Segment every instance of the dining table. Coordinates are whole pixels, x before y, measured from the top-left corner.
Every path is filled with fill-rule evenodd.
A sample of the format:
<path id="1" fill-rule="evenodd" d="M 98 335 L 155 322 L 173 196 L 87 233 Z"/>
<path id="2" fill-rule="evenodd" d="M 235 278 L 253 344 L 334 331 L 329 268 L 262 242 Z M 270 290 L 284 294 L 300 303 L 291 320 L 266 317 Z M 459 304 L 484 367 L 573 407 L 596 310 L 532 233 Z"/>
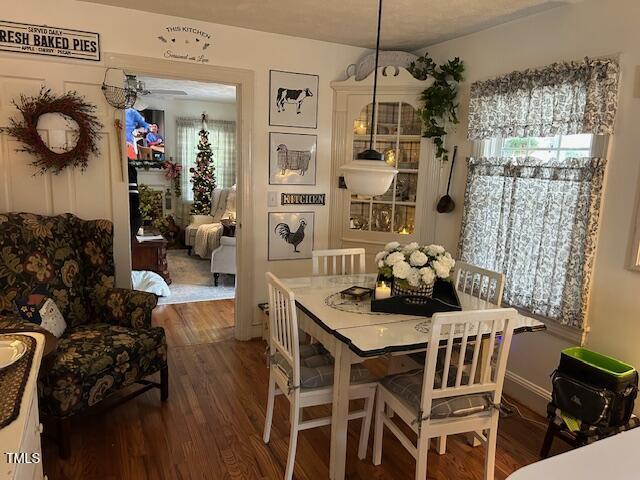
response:
<path id="1" fill-rule="evenodd" d="M 352 286 L 357 286 L 374 289 L 378 274 L 362 274 L 358 275 L 339 275 L 287 278 L 282 279 L 285 285 L 293 291 L 298 311 L 298 326 L 320 343 L 334 356 L 334 367 L 329 476 L 333 480 L 341 480 L 345 478 L 350 375 L 352 365 L 368 359 L 426 351 L 431 317 L 371 312 L 371 297 L 358 300 L 344 297 L 340 292 Z M 499 306 L 463 292 L 457 291 L 462 311 L 493 309 Z M 546 330 L 544 322 L 519 314 L 513 334 Z"/>

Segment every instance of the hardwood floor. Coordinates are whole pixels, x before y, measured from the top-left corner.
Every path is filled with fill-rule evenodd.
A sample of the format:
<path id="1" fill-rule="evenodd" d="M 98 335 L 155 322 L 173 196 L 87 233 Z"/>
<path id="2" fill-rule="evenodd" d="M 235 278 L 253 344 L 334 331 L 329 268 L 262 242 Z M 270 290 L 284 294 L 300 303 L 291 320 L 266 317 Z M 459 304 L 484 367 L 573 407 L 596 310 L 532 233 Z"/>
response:
<path id="1" fill-rule="evenodd" d="M 282 479 L 288 447 L 288 401 L 277 399 L 270 445 L 263 445 L 262 438 L 268 375 L 265 359 L 265 343 L 259 340 L 240 342 L 233 339 L 233 300 L 218 301 L 162 306 L 155 311 L 155 324 L 165 327 L 169 344 L 170 394 L 167 402 L 161 404 L 158 391 L 153 390 L 108 412 L 73 422 L 72 455 L 68 461 L 59 460 L 56 445 L 44 440 L 44 470 L 50 480 L 80 479 L 85 480 Z M 502 479 L 519 467 L 536 461 L 544 432 L 542 427 L 515 416 L 500 419 L 495 479 Z M 413 479 L 415 464 L 413 457 L 386 431 L 382 466 L 374 467 L 371 463 L 371 440 L 367 461 L 358 461 L 356 453 L 360 421 L 350 422 L 347 478 L 351 480 L 392 479 Z M 468 446 L 463 437 L 449 437 L 447 455 L 429 454 L 429 479 L 481 479 L 483 470 L 483 449 Z M 328 478 L 330 426 L 302 432 L 299 439 L 294 478 L 312 480 Z M 328 415 L 330 407 L 311 409 L 311 415 Z M 521 406 L 523 414 L 544 421 L 539 417 Z"/>

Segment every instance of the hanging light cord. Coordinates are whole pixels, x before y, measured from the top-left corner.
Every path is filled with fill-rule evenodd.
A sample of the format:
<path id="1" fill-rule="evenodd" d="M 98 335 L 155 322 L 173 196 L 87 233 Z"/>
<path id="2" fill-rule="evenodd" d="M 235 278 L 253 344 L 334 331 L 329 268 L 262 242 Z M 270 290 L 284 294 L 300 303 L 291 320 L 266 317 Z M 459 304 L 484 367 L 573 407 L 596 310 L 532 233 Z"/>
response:
<path id="1" fill-rule="evenodd" d="M 380 45 L 381 29 L 382 7 L 382 1 L 384 0 L 379 0 L 378 11 L 377 37 L 376 44 L 376 51 L 375 62 L 374 77 L 373 96 L 372 117 L 371 121 L 370 144 L 369 149 L 374 151 L 374 135 L 376 116 L 376 97 L 377 91 L 378 73 L 379 55 Z"/>

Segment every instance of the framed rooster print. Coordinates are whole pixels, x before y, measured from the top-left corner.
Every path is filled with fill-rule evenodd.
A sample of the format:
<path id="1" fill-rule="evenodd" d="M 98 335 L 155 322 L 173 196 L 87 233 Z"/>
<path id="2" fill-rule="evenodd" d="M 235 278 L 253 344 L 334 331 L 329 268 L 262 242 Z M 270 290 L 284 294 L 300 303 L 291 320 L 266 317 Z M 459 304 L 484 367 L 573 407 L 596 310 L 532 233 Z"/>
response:
<path id="1" fill-rule="evenodd" d="M 316 185 L 316 159 L 317 135 L 292 133 L 270 132 L 270 153 L 269 157 L 270 167 L 269 185 Z"/>
<path id="2" fill-rule="evenodd" d="M 308 259 L 312 258 L 313 245 L 314 241 L 314 212 L 270 212 L 268 220 L 268 260 L 285 260 Z"/>
<path id="3" fill-rule="evenodd" d="M 274 70 L 270 70 L 269 95 L 269 125 L 278 126 L 308 128 L 317 128 L 319 76 L 315 75 Z"/>

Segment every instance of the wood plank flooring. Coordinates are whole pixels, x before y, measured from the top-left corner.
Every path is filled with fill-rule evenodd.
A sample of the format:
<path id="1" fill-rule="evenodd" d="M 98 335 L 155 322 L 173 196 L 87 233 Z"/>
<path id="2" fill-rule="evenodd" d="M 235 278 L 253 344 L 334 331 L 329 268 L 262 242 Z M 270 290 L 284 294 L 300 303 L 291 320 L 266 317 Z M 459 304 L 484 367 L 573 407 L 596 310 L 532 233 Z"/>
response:
<path id="1" fill-rule="evenodd" d="M 72 457 L 64 462 L 58 458 L 56 445 L 44 440 L 44 470 L 50 480 L 85 480 L 282 479 L 286 460 L 289 430 L 287 400 L 282 398 L 277 399 L 270 445 L 264 445 L 262 441 L 268 374 L 264 356 L 266 344 L 259 340 L 240 342 L 233 339 L 233 300 L 159 306 L 154 315 L 154 323 L 165 327 L 169 344 L 170 394 L 168 401 L 161 404 L 158 391 L 153 390 L 123 405 L 99 415 L 73 421 Z M 371 439 L 368 460 L 359 462 L 356 455 L 360 421 L 350 422 L 347 478 L 351 480 L 385 479 L 389 480 L 414 478 L 415 461 L 390 434 L 385 432 L 382 466 L 374 467 L 371 463 Z M 544 429 L 515 416 L 500 420 L 497 458 L 496 479 L 502 479 L 519 467 L 536 461 Z M 429 454 L 429 479 L 481 479 L 483 470 L 483 449 L 469 447 L 462 436 L 449 437 L 447 455 Z M 328 479 L 330 426 L 307 431 L 300 433 L 294 478 L 302 480 Z M 331 407 L 319 407 L 310 411 L 310 416 L 327 415 Z M 524 414 L 542 421 L 540 417 L 521 406 Z"/>

